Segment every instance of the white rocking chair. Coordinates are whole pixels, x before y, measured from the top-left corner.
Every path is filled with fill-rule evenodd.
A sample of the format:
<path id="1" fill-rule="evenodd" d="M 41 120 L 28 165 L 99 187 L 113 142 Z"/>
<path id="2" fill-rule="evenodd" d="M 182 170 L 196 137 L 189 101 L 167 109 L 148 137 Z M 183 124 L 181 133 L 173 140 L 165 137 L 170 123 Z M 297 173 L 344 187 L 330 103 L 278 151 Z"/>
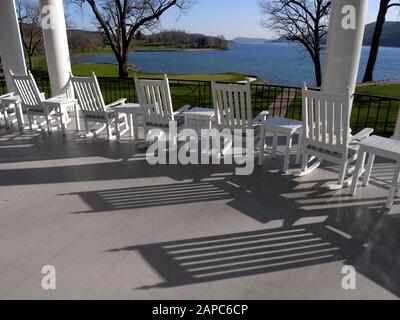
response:
<path id="1" fill-rule="evenodd" d="M 214 80 L 211 85 L 217 127 L 221 131 L 227 129 L 234 133 L 240 131 L 241 135 L 245 135 L 247 129 L 254 130 L 255 136 L 255 143 L 259 140 L 261 129 L 261 123 L 267 119 L 269 112 L 265 111 L 261 112 L 255 119 L 253 116 L 251 90 L 251 86 L 249 82 L 245 84 L 236 84 L 216 83 Z M 226 145 L 222 151 L 222 155 L 232 146 L 231 142 Z"/>
<path id="2" fill-rule="evenodd" d="M 357 160 L 358 156 L 358 147 L 357 142 L 368 137 L 373 133 L 374 129 L 365 129 L 355 136 L 351 136 L 350 119 L 352 108 L 352 98 L 350 92 L 346 95 L 341 95 L 331 94 L 308 90 L 305 85 L 302 92 L 303 100 L 303 120 L 304 124 L 303 135 L 303 142 L 302 175 L 309 174 L 318 168 L 323 161 L 328 161 L 336 164 L 340 166 L 339 178 L 337 186 L 331 186 L 332 189 L 339 189 L 351 183 L 352 178 L 346 179 L 346 177 L 354 171 L 354 167 L 348 166 Z"/>
<path id="3" fill-rule="evenodd" d="M 122 99 L 108 105 L 105 104 L 96 75 L 94 74 L 90 77 L 76 77 L 71 75 L 70 80 L 74 90 L 75 96 L 77 99 L 85 124 L 87 136 L 96 136 L 105 129 L 107 132 L 107 140 L 111 140 L 117 138 L 114 134 L 115 128 L 114 124 L 115 118 L 113 107 L 124 105 L 127 99 Z M 90 130 L 89 123 L 104 124 L 99 128 Z M 125 115 L 124 117 L 120 119 L 121 123 L 125 124 L 127 130 L 128 130 L 127 119 Z M 121 134 L 125 132 L 124 130 Z"/>
<path id="4" fill-rule="evenodd" d="M 27 75 L 15 75 L 11 70 L 10 73 L 18 94 L 21 100 L 22 110 L 27 114 L 29 121 L 29 126 L 32 131 L 33 125 L 36 124 L 36 118 L 37 116 L 46 118 L 47 132 L 52 134 L 52 124 L 53 118 L 59 118 L 63 134 L 64 135 L 68 120 L 68 115 L 66 114 L 66 110 L 62 110 L 61 108 L 51 107 L 46 103 L 45 94 L 40 92 L 33 76 L 29 71 Z M 45 123 L 40 123 L 38 127 L 42 127 Z"/>
<path id="5" fill-rule="evenodd" d="M 170 122 L 174 122 L 178 131 L 185 126 L 185 118 L 183 113 L 191 108 L 191 106 L 187 105 L 174 112 L 173 107 L 169 83 L 167 74 L 163 80 L 141 79 L 135 76 L 135 85 L 137 92 L 139 103 L 142 109 L 144 120 L 145 137 L 153 129 L 161 129 L 167 131 L 169 131 Z"/>

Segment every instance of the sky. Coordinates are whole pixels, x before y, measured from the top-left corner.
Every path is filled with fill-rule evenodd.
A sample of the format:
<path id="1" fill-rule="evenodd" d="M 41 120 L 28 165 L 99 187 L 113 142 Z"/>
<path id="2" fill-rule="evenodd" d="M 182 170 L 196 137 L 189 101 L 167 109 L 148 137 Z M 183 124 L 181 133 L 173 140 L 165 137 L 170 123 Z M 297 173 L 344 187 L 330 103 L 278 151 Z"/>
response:
<path id="1" fill-rule="evenodd" d="M 175 8 L 168 10 L 161 18 L 161 25 L 162 29 L 175 29 L 184 30 L 191 33 L 201 33 L 212 36 L 223 34 L 229 40 L 239 36 L 244 37 L 274 38 L 274 34 L 260 26 L 260 22 L 263 17 L 260 13 L 258 5 L 259 0 L 196 0 L 196 3 L 186 12 L 182 14 Z M 89 29 L 93 29 L 93 18 L 90 7 L 86 6 L 82 9 L 74 5 L 68 5 L 67 9 L 77 28 Z M 375 21 L 379 6 L 379 0 L 370 0 L 368 22 Z M 400 20 L 399 10 L 391 9 L 386 20 Z"/>

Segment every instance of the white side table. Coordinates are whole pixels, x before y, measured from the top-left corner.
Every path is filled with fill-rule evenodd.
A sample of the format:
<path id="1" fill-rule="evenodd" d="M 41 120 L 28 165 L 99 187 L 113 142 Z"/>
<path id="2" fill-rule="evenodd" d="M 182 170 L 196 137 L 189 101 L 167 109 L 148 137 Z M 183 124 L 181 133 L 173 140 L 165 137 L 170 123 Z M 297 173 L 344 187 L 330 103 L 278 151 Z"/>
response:
<path id="1" fill-rule="evenodd" d="M 290 159 L 290 154 L 292 146 L 293 140 L 293 136 L 298 133 L 299 139 L 297 150 L 296 163 L 299 166 L 301 158 L 302 137 L 303 127 L 303 122 L 295 120 L 280 118 L 273 118 L 267 120 L 263 122 L 261 126 L 259 162 L 259 166 L 263 165 L 265 153 L 265 138 L 267 132 L 271 132 L 274 134 L 273 141 L 273 157 L 276 157 L 277 146 L 278 140 L 278 136 L 282 135 L 287 137 L 287 142 L 284 163 L 283 172 L 287 173 L 289 169 Z"/>
<path id="2" fill-rule="evenodd" d="M 138 145 L 139 140 L 138 117 L 143 115 L 142 109 L 139 104 L 128 103 L 114 108 L 113 109 L 115 113 L 116 136 L 118 143 L 121 139 L 120 122 L 120 115 L 125 114 L 128 118 L 130 132 L 130 136 L 134 138 L 135 145 Z"/>
<path id="3" fill-rule="evenodd" d="M 79 116 L 79 111 L 77 105 L 77 99 L 67 98 L 54 97 L 43 101 L 43 105 L 47 107 L 49 109 L 54 109 L 58 111 L 59 113 L 61 121 L 61 125 L 62 133 L 65 135 L 67 127 L 68 121 L 69 123 L 68 114 L 68 108 L 74 108 L 75 112 L 77 129 L 78 133 L 80 131 Z"/>
<path id="4" fill-rule="evenodd" d="M 7 128 L 9 127 L 8 110 L 13 106 L 14 106 L 18 124 L 19 129 L 21 132 L 24 128 L 24 121 L 23 114 L 20 97 L 16 95 L 11 95 L 13 96 L 8 96 L 0 99 L 0 112 L 4 114 L 5 123 Z"/>
<path id="5" fill-rule="evenodd" d="M 195 121 L 196 123 L 196 131 L 199 132 L 200 130 L 199 122 L 206 122 L 208 125 L 208 127 L 211 131 L 212 127 L 212 124 L 215 118 L 215 110 L 213 109 L 199 108 L 194 108 L 182 113 L 185 117 L 185 123 L 187 127 L 189 121 Z"/>
<path id="6" fill-rule="evenodd" d="M 351 191 L 351 195 L 356 195 L 359 181 L 363 171 L 365 164 L 367 153 L 369 157 L 368 163 L 364 178 L 363 185 L 368 186 L 370 179 L 372 170 L 376 156 L 391 160 L 396 161 L 396 167 L 388 199 L 385 207 L 390 210 L 392 208 L 395 197 L 399 187 L 400 173 L 400 141 L 376 136 L 372 136 L 359 142 L 360 149 L 356 169 L 354 175 Z"/>

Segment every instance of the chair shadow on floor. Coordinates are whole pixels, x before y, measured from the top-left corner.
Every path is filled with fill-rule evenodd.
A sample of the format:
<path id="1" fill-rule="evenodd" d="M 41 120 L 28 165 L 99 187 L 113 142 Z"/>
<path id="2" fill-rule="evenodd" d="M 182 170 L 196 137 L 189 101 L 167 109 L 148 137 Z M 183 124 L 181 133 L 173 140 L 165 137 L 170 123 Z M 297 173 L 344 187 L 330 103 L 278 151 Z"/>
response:
<path id="1" fill-rule="evenodd" d="M 353 265 L 358 272 L 400 297 L 400 258 L 398 249 L 400 241 L 397 231 L 400 227 L 399 215 L 389 215 L 382 210 L 386 199 L 386 196 L 350 197 L 347 190 L 333 191 L 322 188 L 326 181 L 308 179 L 301 182 L 295 182 L 293 178 L 283 178 L 278 174 L 271 174 L 269 183 L 275 185 L 275 192 L 265 196 L 265 181 L 248 177 L 231 176 L 220 181 L 210 181 L 205 184 L 206 188 L 214 189 L 228 205 L 261 223 L 266 224 L 275 221 L 283 221 L 283 226 L 279 228 L 209 237 L 112 249 L 110 252 L 129 251 L 138 251 L 158 274 L 164 279 L 163 283 L 147 285 L 138 289 L 166 288 L 249 276 L 324 264 L 336 261 L 346 265 Z M 131 199 L 130 207 L 143 207 L 144 204 Z M 201 183 L 197 182 L 192 185 L 195 191 Z M 154 203 L 150 192 L 150 205 Z M 208 201 L 201 197 L 198 201 Z M 178 198 L 178 203 L 185 203 Z M 163 190 L 169 190 L 170 185 Z"/>
<path id="2" fill-rule="evenodd" d="M 227 199 L 231 199 L 232 195 L 216 183 L 204 182 L 195 182 L 191 183 L 180 183 L 139 187 L 131 188 L 107 190 L 88 192 L 77 193 L 87 204 L 92 210 L 77 213 L 110 212 L 111 211 L 128 210 L 145 208 L 160 207 L 189 204 Z"/>
<path id="3" fill-rule="evenodd" d="M 1 163 L 55 159 L 71 159 L 93 156 L 121 160 L 116 162 L 68 165 L 28 168 L 22 167 L 0 170 L 0 186 L 32 186 L 40 188 L 40 184 L 67 184 L 71 182 L 94 182 L 100 185 L 102 181 L 128 181 L 128 188 L 102 190 L 96 185 L 96 189 L 72 194 L 83 199 L 89 210 L 75 213 L 118 212 L 137 214 L 141 208 L 155 208 L 179 205 L 186 205 L 188 215 L 192 214 L 190 204 L 221 201 L 235 211 L 261 224 L 262 231 L 247 232 L 217 236 L 206 235 L 202 238 L 119 248 L 111 248 L 111 254 L 121 251 L 138 251 L 165 280 L 162 284 L 150 283 L 143 288 L 179 286 L 267 273 L 338 261 L 355 266 L 358 272 L 400 297 L 400 255 L 399 216 L 383 214 L 382 209 L 386 200 L 386 182 L 390 179 L 391 169 L 378 163 L 371 181 L 371 188 L 379 188 L 378 193 L 360 190 L 360 196 L 349 197 L 349 190 L 328 191 L 322 187 L 333 175 L 330 168 L 323 167 L 321 174 L 300 179 L 280 175 L 281 160 L 273 161 L 268 159 L 265 168 L 277 172 L 273 173 L 257 167 L 253 175 L 244 177 L 233 176 L 234 166 L 186 166 L 164 166 L 152 167 L 147 164 L 142 154 L 136 154 L 134 160 L 129 160 L 134 152 L 129 144 L 110 144 L 97 141 L 83 140 L 76 144 L 57 135 L 49 136 L 41 135 L 25 141 L 14 138 L 3 144 L 34 143 L 32 150 L 3 150 Z M 318 225 L 301 225 L 303 219 L 322 220 Z M 282 221 L 280 228 L 268 230 L 268 224 L 274 221 Z"/>
<path id="4" fill-rule="evenodd" d="M 391 232 L 385 236 L 381 236 L 381 228 L 388 223 L 394 223 L 399 227 L 399 219 L 382 222 L 382 216 L 373 216 L 372 221 L 380 225 L 379 229 L 369 231 L 369 239 L 360 238 L 361 233 L 352 236 L 348 236 L 336 228 L 337 224 L 332 221 L 320 223 L 254 231 L 167 242 L 133 246 L 108 250 L 109 253 L 128 252 L 136 252 L 162 277 L 163 282 L 154 284 L 150 283 L 134 290 L 148 290 L 156 288 L 168 288 L 270 273 L 336 262 L 355 267 L 356 271 L 396 295 L 400 297 L 400 257 L 395 254 L 398 250 L 398 244 L 392 242 L 397 237 Z M 335 277 L 330 274 L 326 277 Z M 392 241 L 388 247 L 388 241 Z"/>
<path id="5" fill-rule="evenodd" d="M 109 252 L 114 253 L 122 251 L 138 251 L 158 274 L 163 278 L 165 282 L 140 288 L 138 289 L 166 288 L 227 279 L 243 277 L 317 265 L 338 261 L 345 261 L 349 252 L 357 256 L 362 250 L 362 243 L 347 240 L 323 227 L 306 226 L 278 229 L 273 229 L 239 233 L 212 237 L 208 237 L 130 247 L 110 250 Z M 345 247 L 347 252 L 342 252 Z"/>

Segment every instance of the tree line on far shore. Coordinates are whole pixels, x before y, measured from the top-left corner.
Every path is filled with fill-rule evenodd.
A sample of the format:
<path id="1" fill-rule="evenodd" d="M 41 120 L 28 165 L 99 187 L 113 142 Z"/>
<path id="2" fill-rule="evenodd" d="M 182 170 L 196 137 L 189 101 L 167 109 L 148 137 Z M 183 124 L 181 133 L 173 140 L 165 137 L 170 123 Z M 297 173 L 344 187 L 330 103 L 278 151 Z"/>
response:
<path id="1" fill-rule="evenodd" d="M 177 48 L 181 47 L 182 49 L 191 48 L 215 49 L 226 50 L 228 49 L 228 42 L 222 34 L 216 37 L 208 36 L 201 34 L 191 34 L 184 31 L 178 30 L 164 30 L 159 33 L 148 35 L 143 35 L 139 30 L 135 37 L 136 41 L 144 41 L 145 43 L 156 44 L 167 44 Z"/>

